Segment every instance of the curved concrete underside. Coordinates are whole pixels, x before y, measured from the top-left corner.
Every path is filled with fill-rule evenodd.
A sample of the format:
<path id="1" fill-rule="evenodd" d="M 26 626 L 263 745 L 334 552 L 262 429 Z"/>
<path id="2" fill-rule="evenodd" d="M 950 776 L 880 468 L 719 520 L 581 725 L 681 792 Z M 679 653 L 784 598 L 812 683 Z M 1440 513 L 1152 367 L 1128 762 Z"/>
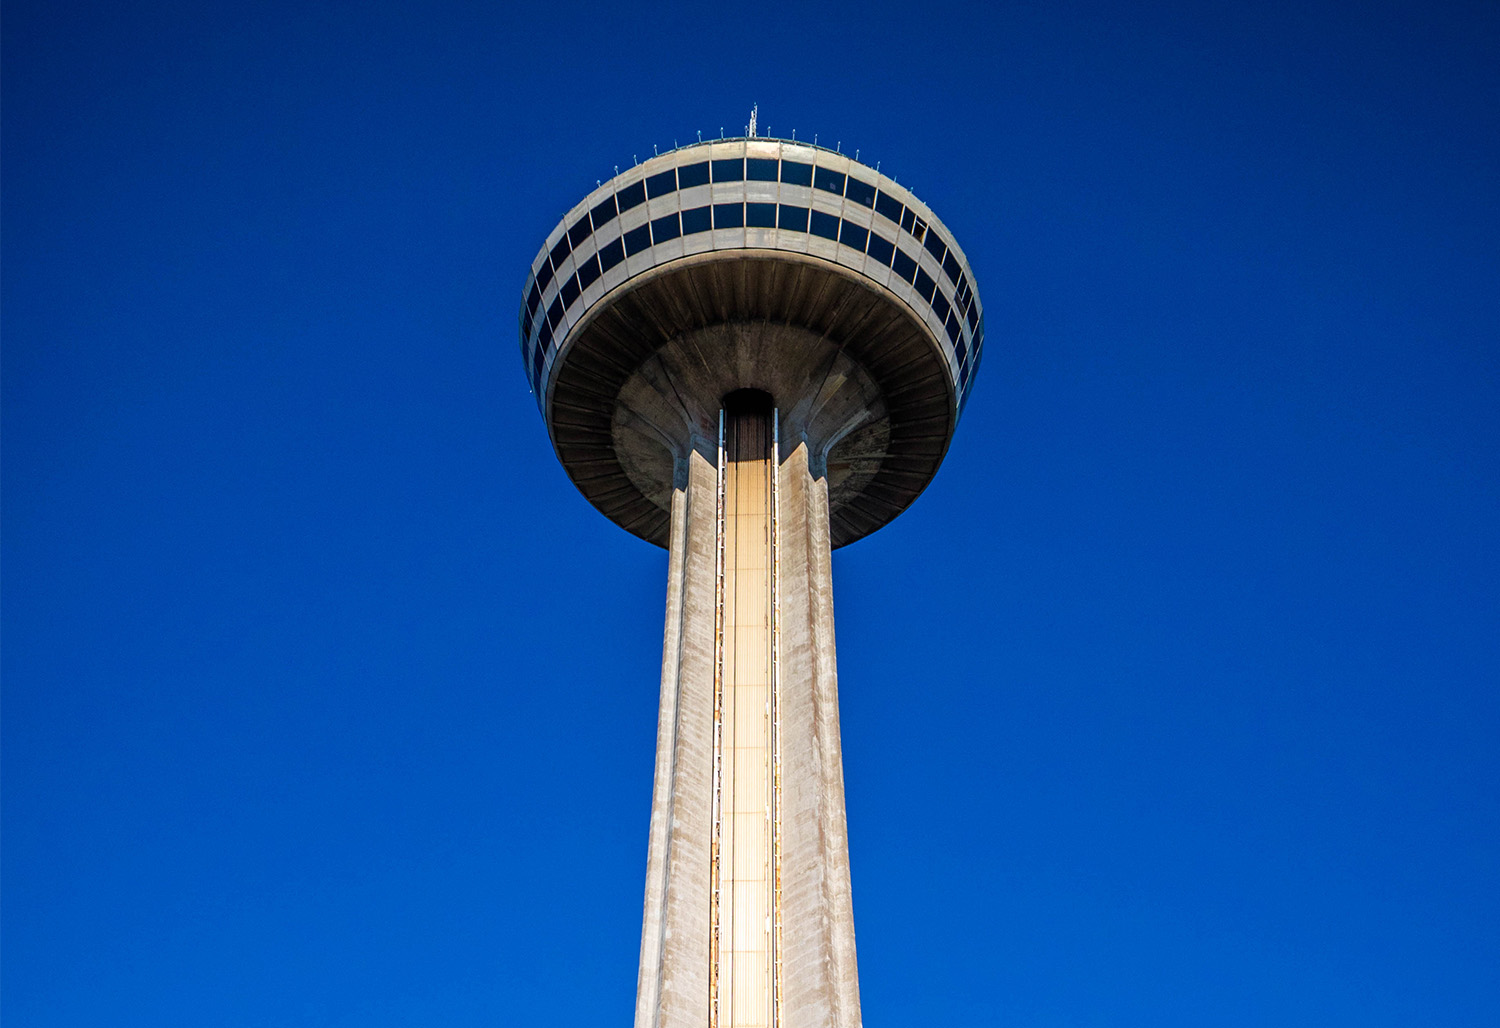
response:
<path id="1" fill-rule="evenodd" d="M 805 440 L 819 474 L 827 474 L 833 547 L 848 544 L 880 528 L 911 504 L 937 471 L 952 435 L 957 413 L 954 387 L 940 347 L 903 302 L 863 277 L 824 260 L 778 252 L 740 250 L 689 257 L 630 280 L 601 302 L 567 342 L 547 406 L 554 447 L 568 474 L 587 499 L 619 525 L 656 545 L 668 546 L 674 465 L 692 450 L 716 459 L 718 413 L 723 395 L 740 388 L 765 389 L 781 410 L 783 455 Z"/>

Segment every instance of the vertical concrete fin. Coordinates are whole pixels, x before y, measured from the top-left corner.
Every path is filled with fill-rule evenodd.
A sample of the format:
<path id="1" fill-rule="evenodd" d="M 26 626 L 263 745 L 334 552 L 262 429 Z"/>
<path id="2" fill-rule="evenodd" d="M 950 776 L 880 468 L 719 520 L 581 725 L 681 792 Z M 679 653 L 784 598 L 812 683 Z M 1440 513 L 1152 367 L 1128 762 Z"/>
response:
<path id="1" fill-rule="evenodd" d="M 695 450 L 680 460 L 674 488 L 658 738 L 635 1028 L 703 1027 L 708 1021 L 709 916 L 708 861 L 712 756 L 717 472 L 713 465 Z"/>
<path id="2" fill-rule="evenodd" d="M 746 759 L 726 762 L 726 791 L 740 824 L 724 851 L 734 862 L 725 890 L 737 886 L 748 910 L 761 911 L 767 843 L 779 850 L 775 899 L 781 930 L 768 948 L 756 939 L 775 928 L 763 912 L 724 926 L 735 967 L 760 967 L 761 952 L 780 958 L 780 981 L 770 968 L 732 979 L 776 981 L 764 994 L 780 993 L 774 1014 L 745 990 L 732 1002 L 724 1028 L 775 1021 L 775 1028 L 859 1028 L 860 1016 L 839 727 L 832 598 L 828 486 L 805 441 L 786 453 L 774 480 L 774 595 L 767 601 L 756 599 L 767 574 L 744 549 L 768 530 L 749 509 L 737 511 L 740 535 L 728 538 L 736 568 L 728 621 L 735 628 L 726 730 L 733 726 L 726 752 Z M 717 470 L 701 446 L 680 463 L 673 500 L 661 705 L 636 1022 L 637 1028 L 706 1028 L 710 1023 L 711 848 L 713 820 L 717 579 Z M 768 787 L 764 756 L 745 762 L 765 745 L 756 734 L 771 705 L 754 697 L 763 664 L 775 667 L 774 745 L 780 787 L 761 800 Z M 735 473 L 748 477 L 735 488 L 752 489 L 754 470 L 747 465 Z M 774 644 L 763 641 L 766 617 L 774 615 Z"/>
<path id="3" fill-rule="evenodd" d="M 781 463 L 778 532 L 781 639 L 781 757 L 783 768 L 783 911 L 785 950 L 785 1028 L 854 1028 L 861 1025 L 839 728 L 832 592 L 828 488 L 805 442 L 796 445 Z"/>

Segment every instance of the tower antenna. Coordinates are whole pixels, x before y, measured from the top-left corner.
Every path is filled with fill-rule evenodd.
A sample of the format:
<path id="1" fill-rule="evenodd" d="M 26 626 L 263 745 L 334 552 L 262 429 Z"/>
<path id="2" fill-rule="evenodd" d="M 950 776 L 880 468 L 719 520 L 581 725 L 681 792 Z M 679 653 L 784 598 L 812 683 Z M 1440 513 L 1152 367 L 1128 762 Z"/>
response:
<path id="1" fill-rule="evenodd" d="M 755 138 L 757 134 L 758 104 L 752 106 L 747 132 L 747 137 L 751 138 Z"/>

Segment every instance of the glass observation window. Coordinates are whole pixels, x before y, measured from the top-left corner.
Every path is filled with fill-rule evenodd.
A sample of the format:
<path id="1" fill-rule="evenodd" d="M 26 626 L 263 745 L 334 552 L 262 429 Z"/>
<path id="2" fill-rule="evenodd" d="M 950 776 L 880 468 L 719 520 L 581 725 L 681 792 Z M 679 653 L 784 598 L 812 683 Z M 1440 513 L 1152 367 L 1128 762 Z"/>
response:
<path id="1" fill-rule="evenodd" d="M 723 229 L 740 228 L 744 226 L 744 203 L 724 203 L 713 205 L 713 224 L 715 229 Z"/>
<path id="2" fill-rule="evenodd" d="M 897 248 L 892 261 L 892 267 L 896 274 L 908 282 L 912 282 L 917 271 L 917 262 L 902 249 Z"/>
<path id="3" fill-rule="evenodd" d="M 943 259 L 942 265 L 944 272 L 952 283 L 957 286 L 962 273 L 961 268 L 953 252 L 950 250 Z"/>
<path id="4" fill-rule="evenodd" d="M 932 305 L 938 316 L 940 321 L 947 321 L 950 311 L 950 306 L 949 302 L 942 292 L 938 290 L 933 297 L 932 301 Z"/>
<path id="5" fill-rule="evenodd" d="M 772 203 L 747 202 L 746 207 L 745 222 L 747 227 L 768 228 L 774 228 L 776 223 L 776 205 Z"/>
<path id="6" fill-rule="evenodd" d="M 868 231 L 864 228 L 846 220 L 842 222 L 839 240 L 841 244 L 861 252 L 864 251 L 868 237 Z"/>
<path id="7" fill-rule="evenodd" d="M 588 214 L 584 213 L 569 229 L 568 236 L 570 248 L 576 249 L 580 243 L 590 235 L 592 230 Z"/>
<path id="8" fill-rule="evenodd" d="M 923 269 L 918 268 L 915 286 L 918 293 L 930 304 L 936 288 L 936 283 Z"/>
<path id="9" fill-rule="evenodd" d="M 617 216 L 616 198 L 612 193 L 591 210 L 592 225 L 596 231 Z"/>
<path id="10" fill-rule="evenodd" d="M 777 160 L 764 158 L 746 158 L 746 176 L 748 180 L 777 182 Z"/>
<path id="11" fill-rule="evenodd" d="M 651 243 L 650 228 L 649 224 L 644 224 L 624 234 L 624 243 L 627 256 L 633 256 L 650 247 Z"/>
<path id="12" fill-rule="evenodd" d="M 672 168 L 648 177 L 645 181 L 648 198 L 654 198 L 676 191 L 676 169 Z"/>
<path id="13" fill-rule="evenodd" d="M 875 208 L 881 215 L 894 222 L 901 224 L 905 210 L 904 205 L 885 192 L 881 192 L 876 196 Z"/>
<path id="14" fill-rule="evenodd" d="M 801 162 L 782 160 L 781 165 L 781 182 L 788 184 L 807 186 L 812 185 L 813 165 Z"/>
<path id="15" fill-rule="evenodd" d="M 815 169 L 815 188 L 840 195 L 844 193 L 845 175 L 827 168 L 819 167 Z"/>
<path id="16" fill-rule="evenodd" d="M 936 232 L 929 231 L 924 242 L 925 247 L 928 251 L 940 265 L 946 254 L 946 245 Z"/>
<path id="17" fill-rule="evenodd" d="M 851 176 L 848 180 L 845 194 L 847 198 L 866 207 L 873 207 L 876 192 L 875 187 Z"/>
<path id="18" fill-rule="evenodd" d="M 707 184 L 710 179 L 709 163 L 706 161 L 684 166 L 678 169 L 678 189 L 685 189 L 695 186 Z"/>
<path id="19" fill-rule="evenodd" d="M 617 195 L 619 211 L 623 212 L 637 206 L 645 201 L 645 187 L 643 182 L 637 181 L 619 191 Z"/>
<path id="20" fill-rule="evenodd" d="M 625 255 L 622 240 L 617 238 L 599 250 L 598 256 L 602 270 L 606 272 L 623 261 Z"/>
<path id="21" fill-rule="evenodd" d="M 555 330 L 562 317 L 564 306 L 560 296 L 553 299 L 548 311 L 548 320 L 549 326 Z"/>
<path id="22" fill-rule="evenodd" d="M 552 264 L 555 270 L 561 270 L 562 263 L 565 259 L 571 249 L 566 232 L 555 245 L 552 250 L 550 255 Z"/>
<path id="23" fill-rule="evenodd" d="M 893 243 L 886 239 L 877 232 L 871 231 L 868 246 L 868 254 L 881 263 L 888 266 L 891 262 L 895 248 Z"/>
<path id="24" fill-rule="evenodd" d="M 839 220 L 837 216 L 813 209 L 810 216 L 810 232 L 821 237 L 836 241 L 838 236 Z"/>
<path id="25" fill-rule="evenodd" d="M 681 216 L 682 231 L 684 235 L 708 231 L 712 227 L 711 208 L 707 205 L 682 211 Z"/>
<path id="26" fill-rule="evenodd" d="M 781 205 L 779 213 L 781 229 L 805 233 L 808 228 L 809 208 L 793 205 Z"/>
<path id="27" fill-rule="evenodd" d="M 597 256 L 590 256 L 579 268 L 577 275 L 580 286 L 585 289 L 598 279 L 602 274 Z"/>
<path id="28" fill-rule="evenodd" d="M 673 212 L 654 220 L 650 223 L 653 243 L 660 243 L 675 239 L 681 234 L 678 213 Z"/>
<path id="29" fill-rule="evenodd" d="M 570 276 L 562 285 L 559 292 L 559 298 L 565 308 L 570 307 L 580 294 L 581 289 L 576 276 Z"/>
<path id="30" fill-rule="evenodd" d="M 712 181 L 717 182 L 743 181 L 744 177 L 744 158 L 724 159 L 712 161 Z"/>

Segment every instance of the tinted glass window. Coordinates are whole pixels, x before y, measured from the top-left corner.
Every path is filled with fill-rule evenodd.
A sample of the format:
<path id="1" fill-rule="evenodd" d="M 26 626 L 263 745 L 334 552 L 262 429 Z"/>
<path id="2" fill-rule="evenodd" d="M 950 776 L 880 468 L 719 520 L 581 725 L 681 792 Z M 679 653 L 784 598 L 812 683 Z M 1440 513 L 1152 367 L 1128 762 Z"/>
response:
<path id="1" fill-rule="evenodd" d="M 638 181 L 619 191 L 617 195 L 619 211 L 624 212 L 644 202 L 645 198 L 645 191 L 644 184 Z"/>
<path id="2" fill-rule="evenodd" d="M 930 303 L 936 288 L 936 283 L 923 269 L 919 268 L 915 282 L 916 291 Z"/>
<path id="3" fill-rule="evenodd" d="M 841 228 L 839 241 L 844 245 L 861 252 L 864 251 L 869 232 L 862 227 L 845 220 Z"/>
<path id="4" fill-rule="evenodd" d="M 909 283 L 913 280 L 917 270 L 916 261 L 903 250 L 897 248 L 892 261 L 892 268 L 898 275 Z"/>
<path id="5" fill-rule="evenodd" d="M 837 240 L 839 225 L 839 219 L 835 216 L 821 211 L 813 210 L 810 216 L 810 231 L 814 234 L 832 240 Z"/>
<path id="6" fill-rule="evenodd" d="M 533 316 L 527 312 L 522 322 L 521 333 L 524 339 L 529 339 L 531 335 L 534 324 Z"/>
<path id="7" fill-rule="evenodd" d="M 943 260 L 946 252 L 946 247 L 942 239 L 934 232 L 928 232 L 925 241 L 925 247 L 940 264 Z"/>
<path id="8" fill-rule="evenodd" d="M 560 321 L 563 313 L 564 305 L 560 297 L 555 297 L 548 311 L 548 322 L 550 327 L 554 329 Z"/>
<path id="9" fill-rule="evenodd" d="M 808 220 L 809 210 L 805 207 L 790 205 L 781 205 L 779 213 L 781 229 L 799 232 L 806 232 L 808 227 Z"/>
<path id="10" fill-rule="evenodd" d="M 826 168 L 818 167 L 815 171 L 815 184 L 816 188 L 842 195 L 844 190 L 845 178 L 844 174 Z"/>
<path id="11" fill-rule="evenodd" d="M 568 235 L 570 243 L 570 248 L 574 248 L 591 234 L 592 230 L 588 215 L 584 214 L 569 230 Z"/>
<path id="12" fill-rule="evenodd" d="M 934 309 L 937 313 L 940 320 L 947 320 L 950 312 L 950 304 L 944 295 L 939 291 L 933 297 L 932 302 Z"/>
<path id="13" fill-rule="evenodd" d="M 748 180 L 763 181 L 777 181 L 777 163 L 776 159 L 747 158 L 746 163 L 746 176 Z"/>
<path id="14" fill-rule="evenodd" d="M 594 207 L 591 212 L 592 223 L 596 231 L 617 216 L 616 201 L 614 195 L 610 195 Z"/>
<path id="15" fill-rule="evenodd" d="M 542 267 L 538 273 L 536 279 L 536 285 L 540 291 L 544 291 L 553 278 L 554 273 L 549 260 L 544 260 Z"/>
<path id="16" fill-rule="evenodd" d="M 739 228 L 744 226 L 744 205 L 740 203 L 713 204 L 713 222 L 715 228 Z"/>
<path id="17" fill-rule="evenodd" d="M 943 269 L 950 281 L 957 285 L 961 273 L 961 269 L 954 254 L 950 250 L 943 259 Z"/>
<path id="18" fill-rule="evenodd" d="M 571 306 L 581 292 L 581 288 L 575 276 L 570 276 L 563 284 L 559 292 L 559 298 L 565 308 Z"/>
<path id="19" fill-rule="evenodd" d="M 744 159 L 739 159 L 712 160 L 712 177 L 714 182 L 721 182 L 740 181 L 744 179 Z"/>
<path id="20" fill-rule="evenodd" d="M 600 277 L 601 271 L 597 257 L 590 256 L 580 267 L 577 274 L 580 286 L 585 289 Z"/>
<path id="21" fill-rule="evenodd" d="M 606 272 L 621 262 L 624 258 L 624 251 L 621 239 L 616 239 L 600 249 L 598 256 L 602 270 Z"/>
<path id="22" fill-rule="evenodd" d="M 709 168 L 708 161 L 702 162 L 678 168 L 678 186 L 682 189 L 709 183 Z"/>
<path id="23" fill-rule="evenodd" d="M 681 215 L 682 231 L 684 235 L 707 231 L 711 228 L 711 209 L 708 205 L 683 211 Z"/>
<path id="24" fill-rule="evenodd" d="M 888 194 L 881 192 L 876 196 L 875 208 L 880 214 L 894 222 L 900 223 L 905 212 L 904 206 Z"/>
<path id="25" fill-rule="evenodd" d="M 626 254 L 632 256 L 648 248 L 651 244 L 649 223 L 627 232 L 623 237 Z"/>
<path id="26" fill-rule="evenodd" d="M 977 331 L 977 326 L 976 307 L 970 306 L 966 314 L 966 318 L 972 334 Z"/>
<path id="27" fill-rule="evenodd" d="M 534 280 L 528 296 L 526 308 L 528 315 L 534 314 L 535 310 L 541 299 L 541 291 Z"/>
<path id="28" fill-rule="evenodd" d="M 538 345 L 539 351 L 543 352 L 549 347 L 553 337 L 553 330 L 550 324 L 545 321 L 539 334 Z"/>
<path id="29" fill-rule="evenodd" d="M 554 269 L 561 269 L 562 263 L 571 249 L 566 232 L 553 248 L 551 252 L 551 259 Z"/>
<path id="30" fill-rule="evenodd" d="M 945 319 L 945 329 L 950 341 L 955 344 L 956 349 L 961 348 L 959 323 L 956 316 L 950 312 Z"/>
<path id="31" fill-rule="evenodd" d="M 676 169 L 669 169 L 663 172 L 650 176 L 645 180 L 648 197 L 653 198 L 675 191 L 676 187 Z"/>
<path id="32" fill-rule="evenodd" d="M 659 243 L 677 238 L 680 234 L 678 215 L 675 212 L 652 221 L 651 226 L 653 242 Z"/>
<path id="33" fill-rule="evenodd" d="M 894 244 L 887 240 L 876 232 L 871 232 L 868 244 L 868 254 L 883 264 L 889 265 L 894 252 Z"/>
<path id="34" fill-rule="evenodd" d="M 873 207 L 875 196 L 875 187 L 850 176 L 847 183 L 846 194 L 847 198 L 867 207 Z"/>
<path id="35" fill-rule="evenodd" d="M 912 211 L 904 208 L 900 223 L 902 229 L 908 232 L 911 232 L 915 223 L 915 216 Z"/>
<path id="36" fill-rule="evenodd" d="M 541 373 L 545 358 L 545 346 L 539 346 L 533 356 L 532 362 L 533 374 L 532 374 L 534 385 Z"/>
<path id="37" fill-rule="evenodd" d="M 752 202 L 746 204 L 746 227 L 774 228 L 776 223 L 776 205 L 771 203 L 756 203 Z"/>
<path id="38" fill-rule="evenodd" d="M 806 186 L 811 186 L 813 170 L 812 165 L 806 163 L 783 160 L 781 166 L 781 180 L 785 183 Z"/>

